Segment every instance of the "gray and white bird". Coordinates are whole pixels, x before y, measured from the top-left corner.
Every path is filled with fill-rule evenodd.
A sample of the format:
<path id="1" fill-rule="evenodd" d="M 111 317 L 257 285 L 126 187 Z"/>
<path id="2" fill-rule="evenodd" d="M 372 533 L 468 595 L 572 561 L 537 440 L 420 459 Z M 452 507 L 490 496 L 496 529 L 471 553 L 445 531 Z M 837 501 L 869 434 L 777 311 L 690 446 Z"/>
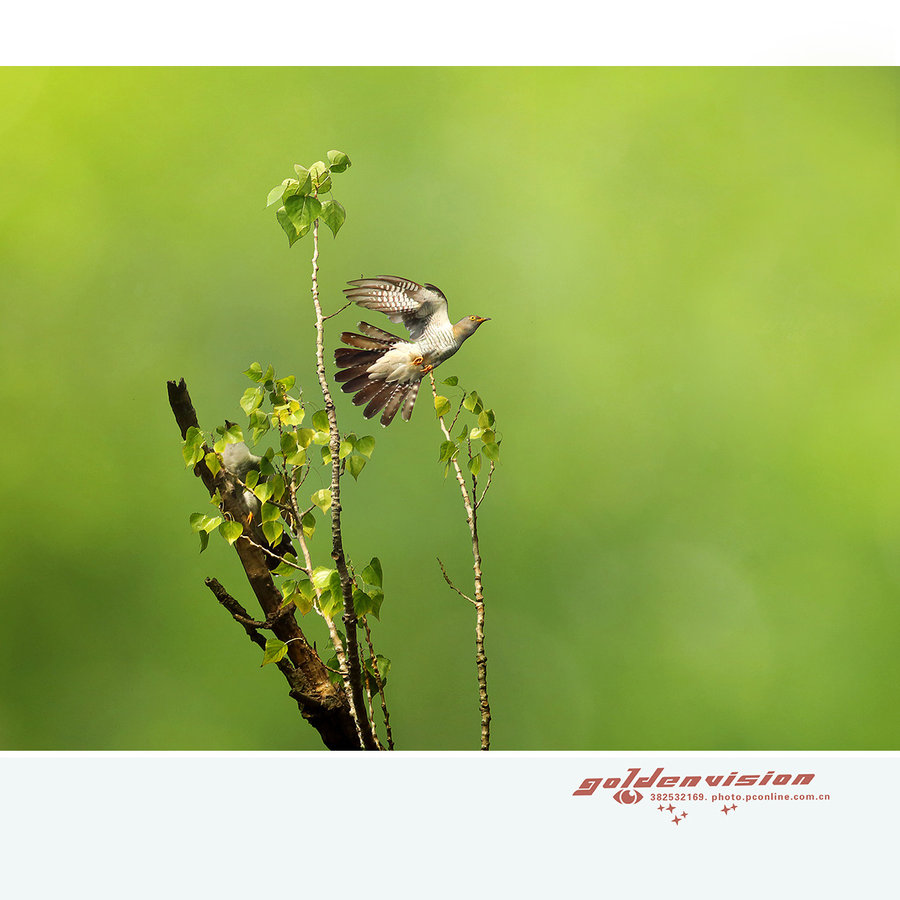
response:
<path id="1" fill-rule="evenodd" d="M 441 290 L 432 284 L 421 285 L 413 281 L 395 276 L 351 280 L 344 292 L 348 298 L 362 307 L 383 312 L 391 322 L 404 324 L 410 336 L 409 341 L 364 322 L 357 324 L 362 334 L 343 332 L 340 340 L 354 349 L 341 348 L 335 351 L 335 361 L 339 369 L 335 377 L 345 392 L 354 394 L 354 405 L 365 405 L 364 416 L 370 419 L 383 409 L 380 421 L 383 426 L 389 425 L 399 409 L 404 420 L 410 419 L 421 381 L 430 372 L 458 351 L 462 345 L 488 318 L 471 314 L 453 325 L 449 320 L 447 299 Z"/>
<path id="2" fill-rule="evenodd" d="M 278 544 L 273 547 L 263 533 L 261 519 L 261 503 L 253 492 L 245 488 L 240 496 L 240 511 L 244 522 L 248 527 L 251 539 L 267 550 L 282 558 L 288 553 L 297 555 L 286 529 L 282 534 Z M 226 445 L 221 455 L 225 470 L 245 483 L 250 470 L 260 471 L 262 457 L 251 453 L 248 446 L 243 441 Z M 274 571 L 280 561 L 266 552 L 265 556 L 267 567 Z M 266 481 L 265 476 L 261 476 L 260 481 Z"/>

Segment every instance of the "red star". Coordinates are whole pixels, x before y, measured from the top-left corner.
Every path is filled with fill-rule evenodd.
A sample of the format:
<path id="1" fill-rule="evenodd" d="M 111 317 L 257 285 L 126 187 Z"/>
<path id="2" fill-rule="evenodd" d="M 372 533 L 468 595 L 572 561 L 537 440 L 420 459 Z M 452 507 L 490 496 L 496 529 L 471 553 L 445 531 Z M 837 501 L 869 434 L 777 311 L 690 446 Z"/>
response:
<path id="1" fill-rule="evenodd" d="M 676 825 L 680 823 L 681 819 L 677 816 L 676 815 L 672 821 L 676 824 Z"/>
<path id="2" fill-rule="evenodd" d="M 675 807 L 670 804 L 666 809 L 671 813 L 672 812 L 674 812 L 675 808 Z"/>
<path id="3" fill-rule="evenodd" d="M 729 807 L 725 806 L 723 806 L 723 808 L 721 811 L 727 815 L 730 810 Z"/>
<path id="4" fill-rule="evenodd" d="M 661 803 L 658 807 L 659 812 L 660 811 L 663 811 L 664 809 L 663 805 Z"/>
<path id="5" fill-rule="evenodd" d="M 731 809 L 732 810 L 736 810 L 736 808 L 737 808 L 735 804 L 732 804 Z"/>
<path id="6" fill-rule="evenodd" d="M 681 817 L 684 818 L 689 814 L 685 811 L 682 811 Z"/>

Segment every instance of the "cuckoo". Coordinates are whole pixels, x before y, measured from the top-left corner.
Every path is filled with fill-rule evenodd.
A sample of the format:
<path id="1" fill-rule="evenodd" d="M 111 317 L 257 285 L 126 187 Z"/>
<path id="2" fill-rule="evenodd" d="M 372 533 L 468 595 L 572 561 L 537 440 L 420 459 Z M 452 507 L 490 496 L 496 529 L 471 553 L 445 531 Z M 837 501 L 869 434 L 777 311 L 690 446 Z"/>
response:
<path id="1" fill-rule="evenodd" d="M 240 498 L 240 511 L 244 522 L 248 527 L 249 535 L 253 541 L 264 548 L 267 567 L 273 571 L 287 553 L 297 555 L 286 530 L 276 546 L 271 545 L 263 533 L 261 519 L 261 502 L 251 490 L 244 488 Z M 245 442 L 227 444 L 223 451 L 222 458 L 225 470 L 245 483 L 250 470 L 260 471 L 262 457 L 251 453 Z M 261 476 L 260 481 L 266 481 L 265 476 Z"/>
<path id="2" fill-rule="evenodd" d="M 341 348 L 335 351 L 335 361 L 339 369 L 335 377 L 345 392 L 355 394 L 352 402 L 356 405 L 366 404 L 364 416 L 370 419 L 382 410 L 381 425 L 388 426 L 400 409 L 403 419 L 409 422 L 422 378 L 458 351 L 462 345 L 488 318 L 471 314 L 453 325 L 449 320 L 447 299 L 441 290 L 432 284 L 420 284 L 394 275 L 376 278 L 364 278 L 348 282 L 352 286 L 343 290 L 348 298 L 364 308 L 382 312 L 394 323 L 402 323 L 410 334 L 409 341 L 364 322 L 357 324 L 362 334 L 344 332 L 340 339 L 352 349 Z"/>

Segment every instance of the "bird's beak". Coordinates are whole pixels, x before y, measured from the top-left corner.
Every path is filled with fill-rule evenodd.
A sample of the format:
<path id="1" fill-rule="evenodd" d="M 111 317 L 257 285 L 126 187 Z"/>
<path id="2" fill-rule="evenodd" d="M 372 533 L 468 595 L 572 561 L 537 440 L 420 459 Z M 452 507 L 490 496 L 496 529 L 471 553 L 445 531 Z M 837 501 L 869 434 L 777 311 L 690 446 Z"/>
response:
<path id="1" fill-rule="evenodd" d="M 491 320 L 490 319 L 490 317 L 479 317 L 478 320 L 479 324 L 480 323 Z"/>

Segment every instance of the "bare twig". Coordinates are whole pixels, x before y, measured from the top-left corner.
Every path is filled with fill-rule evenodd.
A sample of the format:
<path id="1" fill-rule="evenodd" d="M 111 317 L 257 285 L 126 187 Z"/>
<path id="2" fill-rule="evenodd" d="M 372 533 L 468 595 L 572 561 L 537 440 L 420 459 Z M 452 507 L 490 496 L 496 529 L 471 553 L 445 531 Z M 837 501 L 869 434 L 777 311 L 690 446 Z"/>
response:
<path id="1" fill-rule="evenodd" d="M 377 689 L 380 696 L 383 715 L 384 719 L 389 751 L 394 749 L 390 719 L 386 701 L 384 687 L 377 661 L 370 630 L 365 617 L 363 617 L 362 624 L 366 634 L 366 638 L 376 682 Z"/>
<path id="2" fill-rule="evenodd" d="M 340 438 L 334 405 L 326 377 L 324 358 L 324 318 L 319 300 L 317 276 L 318 270 L 318 219 L 313 227 L 312 282 L 311 289 L 316 318 L 317 375 L 323 395 L 330 428 L 330 446 L 332 461 L 332 477 L 331 481 L 332 557 L 339 575 L 344 606 L 343 620 L 346 632 L 350 691 L 350 701 L 360 733 L 363 749 L 378 750 L 366 712 L 357 635 L 357 620 L 352 597 L 352 580 L 348 571 L 342 542 L 340 482 L 341 472 L 341 462 L 339 458 Z"/>
<path id="3" fill-rule="evenodd" d="M 443 564 L 438 556 L 437 560 L 441 569 L 444 579 L 449 586 L 464 599 L 473 604 L 476 602 L 470 597 L 462 592 L 452 581 L 449 577 Z"/>
<path id="4" fill-rule="evenodd" d="M 346 303 L 339 309 L 333 313 L 323 317 L 323 321 L 326 321 L 338 315 L 347 308 L 352 305 L 353 301 L 351 300 Z"/>
<path id="5" fill-rule="evenodd" d="M 481 717 L 481 749 L 487 751 L 490 747 L 490 728 L 491 714 L 487 686 L 487 659 L 484 646 L 484 636 L 485 614 L 482 581 L 481 558 L 477 524 L 477 505 L 475 501 L 477 482 L 473 474 L 473 486 L 471 495 L 455 454 L 450 460 L 455 472 L 464 506 L 472 544 L 475 597 L 473 601 L 476 613 L 476 664 L 479 692 L 479 702 Z M 445 424 L 443 416 L 439 416 L 439 421 L 441 429 L 447 441 L 451 441 L 451 434 Z M 436 386 L 433 373 L 429 373 L 433 394 L 437 398 Z M 469 443 L 469 455 L 471 459 L 471 448 Z"/>
<path id="6" fill-rule="evenodd" d="M 474 505 L 476 510 L 482 503 L 487 492 L 491 485 L 493 473 L 494 473 L 495 465 L 493 461 L 490 461 L 490 466 L 487 481 L 481 495 L 475 503 Z"/>

